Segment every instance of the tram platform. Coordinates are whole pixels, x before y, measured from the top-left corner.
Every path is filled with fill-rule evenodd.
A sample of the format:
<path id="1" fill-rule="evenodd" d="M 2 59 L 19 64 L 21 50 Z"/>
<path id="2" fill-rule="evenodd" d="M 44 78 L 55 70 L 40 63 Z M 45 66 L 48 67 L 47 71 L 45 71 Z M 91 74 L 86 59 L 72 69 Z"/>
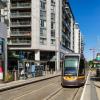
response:
<path id="1" fill-rule="evenodd" d="M 96 76 L 96 70 L 92 70 L 91 73 L 91 79 L 95 88 L 96 92 L 97 99 L 100 100 L 100 76 Z"/>
<path id="2" fill-rule="evenodd" d="M 95 80 L 94 83 L 96 91 L 96 92 L 98 99 L 99 100 L 100 100 L 100 78 L 97 79 L 99 80 Z"/>
<path id="3" fill-rule="evenodd" d="M 0 91 L 4 91 L 7 90 L 18 87 L 29 84 L 33 83 L 44 80 L 48 79 L 62 75 L 61 74 L 61 72 L 55 72 L 52 74 L 48 73 L 45 75 L 38 77 L 36 77 L 28 79 L 24 80 L 26 79 L 22 80 L 13 81 L 8 83 L 0 83 Z"/>
<path id="4" fill-rule="evenodd" d="M 90 70 L 88 74 L 87 78 L 83 91 L 82 95 L 80 100 L 100 100 L 100 81 L 98 81 L 98 77 L 96 81 L 96 74 L 95 70 L 90 71 L 92 70 Z"/>

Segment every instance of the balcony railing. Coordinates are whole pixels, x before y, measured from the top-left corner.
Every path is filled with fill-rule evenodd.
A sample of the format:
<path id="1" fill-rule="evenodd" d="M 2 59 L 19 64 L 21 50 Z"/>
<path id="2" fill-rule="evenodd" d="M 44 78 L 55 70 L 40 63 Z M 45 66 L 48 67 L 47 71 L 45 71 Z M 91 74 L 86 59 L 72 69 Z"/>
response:
<path id="1" fill-rule="evenodd" d="M 29 21 L 24 21 L 22 22 L 13 22 L 9 25 L 11 25 L 11 27 L 24 26 L 31 26 L 31 22 Z"/>
<path id="2" fill-rule="evenodd" d="M 43 33 L 40 33 L 40 37 L 45 38 L 47 38 L 47 35 Z"/>
<path id="3" fill-rule="evenodd" d="M 13 13 L 12 12 L 11 17 L 31 17 L 31 13 L 30 12 L 26 12 L 24 13 Z"/>
<path id="4" fill-rule="evenodd" d="M 11 7 L 12 8 L 30 8 L 31 7 L 31 3 L 14 3 L 16 4 L 12 4 Z"/>
<path id="5" fill-rule="evenodd" d="M 71 28 L 69 24 L 64 20 L 63 21 L 64 25 L 65 25 L 70 32 L 71 32 Z"/>
<path id="6" fill-rule="evenodd" d="M 8 44 L 9 45 L 31 45 L 31 40 L 11 40 L 13 41 L 9 41 Z"/>
<path id="7" fill-rule="evenodd" d="M 30 36 L 31 34 L 31 32 L 29 31 L 12 31 L 11 34 L 11 36 Z"/>

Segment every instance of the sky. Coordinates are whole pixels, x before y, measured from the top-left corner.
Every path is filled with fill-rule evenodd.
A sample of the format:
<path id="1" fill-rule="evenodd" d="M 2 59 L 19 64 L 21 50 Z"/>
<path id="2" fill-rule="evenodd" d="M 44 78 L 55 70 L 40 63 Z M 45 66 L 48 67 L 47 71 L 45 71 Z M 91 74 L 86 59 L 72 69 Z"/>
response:
<path id="1" fill-rule="evenodd" d="M 80 29 L 84 37 L 85 43 L 85 48 L 84 53 L 87 60 L 89 60 L 93 58 L 93 52 L 88 49 L 94 48 L 98 49 L 96 50 L 95 54 L 95 56 L 97 52 L 100 52 L 100 50 L 97 50 L 100 49 L 100 0 L 69 0 L 70 5 L 72 9 L 72 11 L 75 17 L 76 22 L 79 23 Z"/>

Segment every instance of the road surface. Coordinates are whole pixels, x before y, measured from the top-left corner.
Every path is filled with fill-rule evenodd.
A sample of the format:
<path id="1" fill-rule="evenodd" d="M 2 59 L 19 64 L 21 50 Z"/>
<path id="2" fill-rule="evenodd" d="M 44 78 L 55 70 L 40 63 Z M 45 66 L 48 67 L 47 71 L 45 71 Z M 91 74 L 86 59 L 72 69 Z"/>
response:
<path id="1" fill-rule="evenodd" d="M 62 88 L 61 83 L 61 77 L 59 77 L 61 76 L 45 80 L 31 84 L 30 84 L 20 87 L 5 91 L 1 92 L 0 93 L 0 100 L 80 100 L 81 95 L 83 88 L 84 87 L 74 88 Z"/>

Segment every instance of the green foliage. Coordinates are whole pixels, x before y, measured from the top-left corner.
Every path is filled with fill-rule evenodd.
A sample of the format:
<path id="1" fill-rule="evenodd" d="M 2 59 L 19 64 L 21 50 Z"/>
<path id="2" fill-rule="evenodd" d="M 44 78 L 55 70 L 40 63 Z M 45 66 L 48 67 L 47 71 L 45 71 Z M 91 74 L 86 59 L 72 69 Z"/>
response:
<path id="1" fill-rule="evenodd" d="M 92 67 L 94 66 L 94 64 L 92 60 L 88 62 L 88 65 Z"/>
<path id="2" fill-rule="evenodd" d="M 9 82 L 14 80 L 13 74 L 11 72 L 7 72 L 7 74 L 5 76 L 5 82 Z"/>

